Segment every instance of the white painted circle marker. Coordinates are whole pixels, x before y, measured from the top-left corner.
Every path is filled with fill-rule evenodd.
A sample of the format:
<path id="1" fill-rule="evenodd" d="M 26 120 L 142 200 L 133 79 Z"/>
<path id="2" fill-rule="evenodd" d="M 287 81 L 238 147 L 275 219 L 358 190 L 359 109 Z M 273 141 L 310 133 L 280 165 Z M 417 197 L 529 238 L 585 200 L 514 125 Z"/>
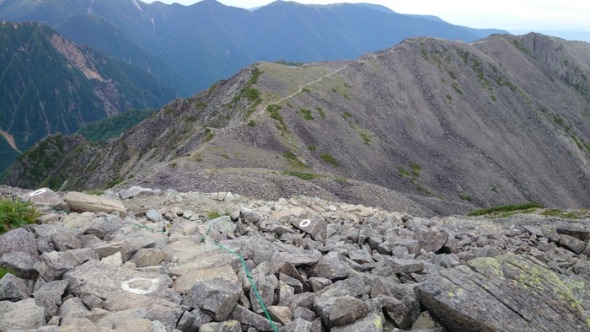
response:
<path id="1" fill-rule="evenodd" d="M 301 221 L 299 225 L 301 227 L 306 227 L 310 225 L 311 224 L 311 220 L 307 219 L 305 219 Z"/>
<path id="2" fill-rule="evenodd" d="M 44 188 L 43 189 L 39 189 L 29 194 L 30 198 L 31 197 L 43 194 L 44 193 L 48 190 Z"/>
<path id="3" fill-rule="evenodd" d="M 158 288 L 159 282 L 159 278 L 150 279 L 141 277 L 138 277 L 122 282 L 122 290 L 132 293 L 143 295 L 150 293 L 154 291 Z M 131 287 L 130 284 L 136 282 L 141 282 L 142 286 L 146 285 L 148 283 L 150 284 L 147 289 Z"/>

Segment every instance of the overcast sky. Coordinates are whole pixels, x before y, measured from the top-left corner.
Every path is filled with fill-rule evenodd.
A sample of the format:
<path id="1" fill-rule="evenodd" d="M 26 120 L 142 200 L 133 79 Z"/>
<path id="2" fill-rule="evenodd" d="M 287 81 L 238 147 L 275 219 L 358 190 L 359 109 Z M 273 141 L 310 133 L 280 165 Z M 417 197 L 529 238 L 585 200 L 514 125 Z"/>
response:
<path id="1" fill-rule="evenodd" d="M 399 13 L 414 14 L 435 15 L 451 23 L 477 28 L 496 28 L 508 30 L 557 30 L 590 31 L 590 0 L 484 0 L 477 1 L 471 0 L 363 0 L 356 1 L 318 0 L 296 0 L 300 3 L 325 4 L 340 2 L 360 2 L 380 4 L 386 6 Z M 273 0 L 217 0 L 222 3 L 231 6 L 249 8 L 266 5 Z M 185 5 L 189 5 L 200 1 L 196 0 L 158 0 L 165 3 L 179 3 Z M 142 0 L 149 3 L 153 0 Z"/>

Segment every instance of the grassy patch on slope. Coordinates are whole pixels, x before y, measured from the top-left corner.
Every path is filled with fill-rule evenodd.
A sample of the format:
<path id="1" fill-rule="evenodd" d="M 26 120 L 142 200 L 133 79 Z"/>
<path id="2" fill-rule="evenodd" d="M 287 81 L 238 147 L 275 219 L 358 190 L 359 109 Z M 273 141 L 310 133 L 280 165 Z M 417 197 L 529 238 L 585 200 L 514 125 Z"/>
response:
<path id="1" fill-rule="evenodd" d="M 507 205 L 487 208 L 475 210 L 468 213 L 468 216 L 479 216 L 502 212 L 518 212 L 527 210 L 532 209 L 539 209 L 544 207 L 539 204 L 532 202 L 527 202 L 529 203 L 519 204 Z"/>
<path id="2" fill-rule="evenodd" d="M 89 140 L 94 142 L 106 140 L 120 135 L 127 130 L 136 125 L 157 111 L 154 109 L 144 109 L 146 110 L 133 109 L 102 120 L 97 121 L 86 124 L 79 128 L 77 132 Z"/>

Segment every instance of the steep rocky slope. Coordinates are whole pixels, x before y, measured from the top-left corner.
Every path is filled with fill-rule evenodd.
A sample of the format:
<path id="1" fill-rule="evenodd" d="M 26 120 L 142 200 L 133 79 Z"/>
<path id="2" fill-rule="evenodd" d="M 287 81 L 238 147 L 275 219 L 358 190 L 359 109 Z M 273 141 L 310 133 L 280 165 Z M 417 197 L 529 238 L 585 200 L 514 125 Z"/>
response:
<path id="1" fill-rule="evenodd" d="M 49 28 L 36 23 L 20 23 L 0 22 L 0 40 L 3 47 L 0 51 L 0 131 L 7 133 L 0 140 L 12 137 L 12 149 L 16 151 L 24 151 L 49 134 L 60 132 L 66 134 L 74 133 L 82 124 L 100 119 L 133 108 L 159 107 L 177 95 L 172 90 L 139 68 L 108 57 L 90 48 L 73 43 Z M 0 173 L 4 170 L 8 162 L 14 160 L 13 151 L 9 151 L 3 144 L 0 153 Z"/>
<path id="2" fill-rule="evenodd" d="M 469 44 L 429 38 L 407 40 L 395 47 L 351 61 L 316 63 L 299 66 L 260 63 L 245 69 L 229 80 L 219 82 L 206 91 L 188 99 L 177 99 L 103 149 L 79 143 L 66 152 L 68 163 L 49 170 L 36 167 L 26 158 L 21 159 L 8 175 L 8 183 L 33 188 L 40 183 L 29 176 L 34 173 L 46 183 L 61 183 L 61 188 L 92 188 L 109 186 L 123 181 L 182 190 L 230 190 L 266 198 L 302 193 L 396 208 L 413 204 L 425 214 L 465 211 L 474 207 L 531 201 L 550 206 L 580 208 L 589 206 L 590 160 L 590 56 L 590 45 L 534 34 L 519 37 L 497 35 Z M 76 157 L 86 161 L 83 169 L 77 168 Z M 395 192 L 405 194 L 404 204 Z"/>

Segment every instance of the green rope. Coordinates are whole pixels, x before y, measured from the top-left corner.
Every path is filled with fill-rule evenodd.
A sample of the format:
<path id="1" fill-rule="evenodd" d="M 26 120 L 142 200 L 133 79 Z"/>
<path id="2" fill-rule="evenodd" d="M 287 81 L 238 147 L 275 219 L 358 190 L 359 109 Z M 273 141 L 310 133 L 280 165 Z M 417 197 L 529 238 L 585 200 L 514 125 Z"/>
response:
<path id="1" fill-rule="evenodd" d="M 244 270 L 254 292 L 255 296 L 257 299 L 266 316 L 268 321 L 269 321 L 274 332 L 278 332 L 278 329 L 271 318 L 265 305 L 260 295 L 250 272 L 242 255 L 216 242 L 214 244 L 218 247 L 238 257 L 240 260 Z M 205 235 L 200 236 L 204 242 L 206 235 L 207 237 L 211 229 L 211 224 L 206 232 Z"/>

